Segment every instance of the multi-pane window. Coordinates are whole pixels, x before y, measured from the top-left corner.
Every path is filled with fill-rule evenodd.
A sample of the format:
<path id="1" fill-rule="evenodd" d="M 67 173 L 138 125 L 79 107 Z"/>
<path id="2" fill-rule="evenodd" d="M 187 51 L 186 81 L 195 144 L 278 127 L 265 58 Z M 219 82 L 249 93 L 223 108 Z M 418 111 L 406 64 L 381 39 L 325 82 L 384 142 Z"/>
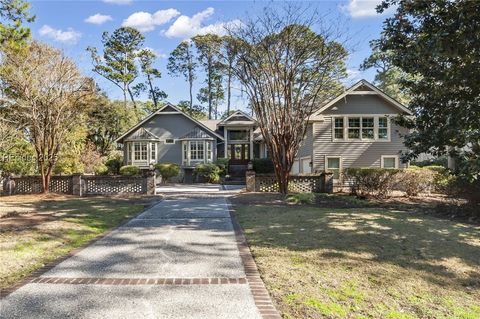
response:
<path id="1" fill-rule="evenodd" d="M 156 147 L 156 143 L 151 143 L 151 161 L 156 161 L 156 153 L 157 155 Z"/>
<path id="2" fill-rule="evenodd" d="M 327 171 L 329 171 L 333 173 L 333 179 L 338 179 L 340 178 L 341 162 L 341 158 L 339 157 L 327 157 L 326 160 L 327 163 L 326 164 Z"/>
<path id="3" fill-rule="evenodd" d="M 204 142 L 202 141 L 190 141 L 190 159 L 193 160 L 203 160 L 204 158 Z"/>
<path id="4" fill-rule="evenodd" d="M 389 126 L 390 124 L 388 118 L 384 116 L 376 117 L 378 116 L 361 116 L 349 117 L 346 116 L 342 117 L 334 117 L 333 134 L 333 140 L 389 140 L 389 136 L 390 130 Z"/>
<path id="5" fill-rule="evenodd" d="M 344 119 L 342 118 L 335 118 L 334 121 L 334 135 L 335 139 L 343 139 L 344 137 Z"/>
<path id="6" fill-rule="evenodd" d="M 147 143 L 139 142 L 135 142 L 134 145 L 134 153 L 133 160 L 142 161 L 146 161 L 148 156 L 148 150 L 147 152 L 148 147 Z"/>
<path id="7" fill-rule="evenodd" d="M 351 139 L 359 139 L 360 137 L 360 128 L 361 118 L 357 117 L 353 118 L 348 118 L 348 138 Z"/>
<path id="8" fill-rule="evenodd" d="M 188 160 L 188 144 L 189 143 L 185 142 L 183 144 L 183 160 L 186 161 Z"/>
<path id="9" fill-rule="evenodd" d="M 206 142 L 207 150 L 207 161 L 211 161 L 212 159 L 212 142 Z"/>
<path id="10" fill-rule="evenodd" d="M 131 143 L 127 143 L 127 161 L 130 162 L 131 160 L 131 153 L 132 149 L 131 147 Z"/>
<path id="11" fill-rule="evenodd" d="M 385 117 L 382 117 L 378 118 L 378 139 L 388 139 L 388 119 Z"/>
<path id="12" fill-rule="evenodd" d="M 367 118 L 363 117 L 362 120 L 362 139 L 374 139 L 374 119 L 373 117 Z"/>

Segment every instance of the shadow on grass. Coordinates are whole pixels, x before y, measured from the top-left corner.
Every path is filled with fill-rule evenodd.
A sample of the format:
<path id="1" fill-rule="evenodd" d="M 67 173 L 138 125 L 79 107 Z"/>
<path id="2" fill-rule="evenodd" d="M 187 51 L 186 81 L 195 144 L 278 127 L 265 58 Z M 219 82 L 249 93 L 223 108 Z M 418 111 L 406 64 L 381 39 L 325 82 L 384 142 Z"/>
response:
<path id="1" fill-rule="evenodd" d="M 269 205 L 244 206 L 240 205 L 235 208 L 240 222 L 246 232 L 249 243 L 254 246 L 286 249 L 292 251 L 319 251 L 319 258 L 347 258 L 353 260 L 359 255 L 358 262 L 369 261 L 392 264 L 419 271 L 429 281 L 439 285 L 458 285 L 480 290 L 480 228 L 438 219 L 420 214 L 414 214 L 393 210 L 368 208 L 338 209 L 284 206 L 273 207 Z M 453 260 L 454 264 L 446 265 Z"/>

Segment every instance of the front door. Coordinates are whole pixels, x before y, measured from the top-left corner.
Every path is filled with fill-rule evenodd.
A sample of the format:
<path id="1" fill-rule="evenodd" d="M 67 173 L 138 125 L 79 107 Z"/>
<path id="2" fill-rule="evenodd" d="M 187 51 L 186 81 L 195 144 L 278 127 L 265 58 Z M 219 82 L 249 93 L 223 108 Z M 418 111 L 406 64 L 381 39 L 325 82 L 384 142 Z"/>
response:
<path id="1" fill-rule="evenodd" d="M 228 150 L 228 157 L 230 161 L 230 163 L 237 164 L 246 164 L 249 162 L 250 158 L 250 145 L 248 144 L 230 144 Z"/>

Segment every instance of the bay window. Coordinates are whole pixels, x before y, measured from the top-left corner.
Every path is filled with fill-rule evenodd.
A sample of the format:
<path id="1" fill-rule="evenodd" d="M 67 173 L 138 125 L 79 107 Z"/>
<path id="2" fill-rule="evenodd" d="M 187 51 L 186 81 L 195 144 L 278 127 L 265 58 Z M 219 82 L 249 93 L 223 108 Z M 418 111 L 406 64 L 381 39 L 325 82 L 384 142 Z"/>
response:
<path id="1" fill-rule="evenodd" d="M 134 142 L 134 146 L 133 161 L 147 161 L 148 154 L 147 149 L 148 148 L 147 143 L 143 142 Z"/>

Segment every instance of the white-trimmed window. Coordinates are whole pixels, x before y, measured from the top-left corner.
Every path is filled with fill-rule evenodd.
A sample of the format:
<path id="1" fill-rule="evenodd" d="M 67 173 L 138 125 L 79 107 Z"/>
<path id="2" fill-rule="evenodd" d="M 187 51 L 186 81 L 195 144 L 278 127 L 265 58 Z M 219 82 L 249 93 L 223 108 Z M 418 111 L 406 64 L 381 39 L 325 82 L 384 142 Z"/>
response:
<path id="1" fill-rule="evenodd" d="M 362 138 L 363 140 L 367 140 L 369 139 L 373 140 L 375 135 L 374 132 L 374 126 L 375 128 L 374 121 L 374 117 L 362 117 Z"/>
<path id="2" fill-rule="evenodd" d="M 206 152 L 207 154 L 206 153 L 207 161 L 209 161 L 209 163 L 212 159 L 212 142 L 208 141 L 204 143 L 206 143 Z"/>
<path id="3" fill-rule="evenodd" d="M 188 160 L 188 142 L 184 141 L 186 142 L 183 142 L 183 159 L 186 163 Z"/>
<path id="4" fill-rule="evenodd" d="M 332 133 L 334 141 L 372 141 L 376 140 L 381 141 L 390 141 L 390 121 L 388 117 L 384 116 L 372 116 L 339 116 L 333 117 L 333 131 Z"/>
<path id="5" fill-rule="evenodd" d="M 348 124 L 347 131 L 347 135 L 348 139 L 360 139 L 361 119 L 360 117 L 349 117 L 347 123 Z"/>
<path id="6" fill-rule="evenodd" d="M 398 169 L 399 167 L 399 156 L 397 155 L 382 155 L 381 158 L 381 168 L 392 169 Z"/>
<path id="7" fill-rule="evenodd" d="M 342 117 L 337 117 L 335 118 L 334 119 L 334 138 L 337 139 L 344 139 L 344 118 Z"/>
<path id="8" fill-rule="evenodd" d="M 134 142 L 134 146 L 133 159 L 135 161 L 147 161 L 148 159 L 148 146 L 146 142 Z"/>
<path id="9" fill-rule="evenodd" d="M 325 164 L 326 170 L 333 173 L 333 179 L 337 180 L 340 179 L 341 170 L 342 168 L 341 157 L 337 156 L 326 156 L 325 160 Z"/>
<path id="10" fill-rule="evenodd" d="M 190 159 L 193 160 L 203 160 L 204 158 L 204 141 L 190 141 Z"/>
<path id="11" fill-rule="evenodd" d="M 386 117 L 379 117 L 378 120 L 378 139 L 381 140 L 388 140 L 389 138 L 389 119 Z"/>
<path id="12" fill-rule="evenodd" d="M 157 158 L 157 149 L 156 145 L 158 144 L 155 143 L 151 143 L 150 145 L 151 155 L 151 159 L 149 160 L 154 161 L 156 162 Z"/>
<path id="13" fill-rule="evenodd" d="M 173 139 L 165 139 L 165 144 L 175 144 L 175 140 Z"/>
<path id="14" fill-rule="evenodd" d="M 132 157 L 131 153 L 132 149 L 131 143 L 127 143 L 127 161 L 130 162 L 131 162 Z"/>

